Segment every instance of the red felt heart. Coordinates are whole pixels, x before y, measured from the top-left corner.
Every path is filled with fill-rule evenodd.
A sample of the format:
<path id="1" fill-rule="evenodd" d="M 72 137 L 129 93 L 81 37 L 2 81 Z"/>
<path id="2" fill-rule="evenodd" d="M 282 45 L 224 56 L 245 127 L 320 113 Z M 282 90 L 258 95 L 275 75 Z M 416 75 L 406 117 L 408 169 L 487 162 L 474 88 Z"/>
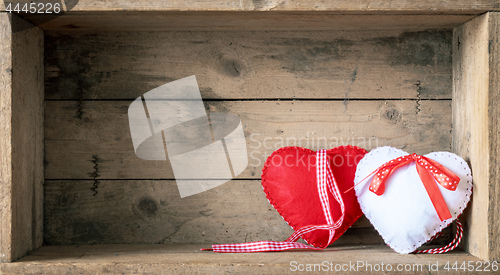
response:
<path id="1" fill-rule="evenodd" d="M 322 225 L 327 224 L 318 194 L 316 174 L 316 152 L 309 149 L 298 147 L 285 147 L 277 150 L 268 157 L 264 166 L 262 176 L 262 183 L 264 191 L 269 201 L 289 225 L 295 230 L 310 225 Z M 336 230 L 333 239 L 328 245 L 336 240 L 357 220 L 363 215 L 357 200 L 353 187 L 357 164 L 368 151 L 355 146 L 340 146 L 327 150 L 327 154 L 330 165 L 345 205 L 345 216 L 341 227 Z M 329 238 L 329 232 L 325 230 L 317 230 L 301 236 L 307 243 L 316 247 L 323 247 Z M 334 220 L 338 220 L 341 214 L 340 206 L 329 192 L 330 209 Z"/>

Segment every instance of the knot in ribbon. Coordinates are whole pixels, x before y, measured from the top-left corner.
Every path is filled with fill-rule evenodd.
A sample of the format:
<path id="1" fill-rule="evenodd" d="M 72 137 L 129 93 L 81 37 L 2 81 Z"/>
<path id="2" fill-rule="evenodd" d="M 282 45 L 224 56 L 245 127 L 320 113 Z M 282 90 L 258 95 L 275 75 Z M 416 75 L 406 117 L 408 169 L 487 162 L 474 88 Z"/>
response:
<path id="1" fill-rule="evenodd" d="M 437 185 L 436 182 L 446 189 L 453 191 L 456 189 L 460 181 L 459 177 L 435 160 L 413 153 L 413 154 L 396 158 L 385 163 L 371 174 L 375 174 L 369 187 L 369 190 L 379 196 L 385 192 L 385 185 L 387 180 L 396 169 L 409 164 L 415 162 L 417 171 L 422 182 L 441 221 L 452 218 L 451 214 Z"/>

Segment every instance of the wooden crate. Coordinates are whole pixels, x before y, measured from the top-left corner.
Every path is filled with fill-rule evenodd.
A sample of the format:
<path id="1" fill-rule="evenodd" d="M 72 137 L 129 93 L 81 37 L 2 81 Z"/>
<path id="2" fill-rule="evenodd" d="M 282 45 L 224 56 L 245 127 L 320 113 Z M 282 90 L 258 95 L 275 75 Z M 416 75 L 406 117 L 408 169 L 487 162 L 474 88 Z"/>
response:
<path id="1" fill-rule="evenodd" d="M 232 272 L 272 274 L 290 272 L 290 262 L 319 263 L 326 261 L 343 264 L 353 261 L 420 264 L 427 271 L 429 263 L 439 262 L 441 273 L 446 262 L 500 260 L 500 211 L 499 124 L 500 40 L 500 4 L 496 1 L 419 1 L 415 3 L 386 1 L 98 1 L 80 1 L 71 11 L 48 22 L 46 17 L 29 14 L 20 16 L 8 14 L 1 4 L 0 32 L 0 157 L 0 273 L 199 273 Z M 210 243 L 285 239 L 292 231 L 266 200 L 260 186 L 260 172 L 263 161 L 273 150 L 293 143 L 315 149 L 348 143 L 367 148 L 388 145 L 419 153 L 441 150 L 454 151 L 470 162 L 474 178 L 474 196 L 464 216 L 466 232 L 462 249 L 443 255 L 399 255 L 388 248 L 364 217 L 326 252 L 223 254 L 198 251 Z M 180 200 L 169 162 L 140 161 L 134 154 L 128 127 L 127 109 L 132 100 L 158 86 L 193 74 L 197 76 L 206 108 L 212 111 L 236 113 L 245 127 L 250 165 L 237 179 L 198 195 Z"/>

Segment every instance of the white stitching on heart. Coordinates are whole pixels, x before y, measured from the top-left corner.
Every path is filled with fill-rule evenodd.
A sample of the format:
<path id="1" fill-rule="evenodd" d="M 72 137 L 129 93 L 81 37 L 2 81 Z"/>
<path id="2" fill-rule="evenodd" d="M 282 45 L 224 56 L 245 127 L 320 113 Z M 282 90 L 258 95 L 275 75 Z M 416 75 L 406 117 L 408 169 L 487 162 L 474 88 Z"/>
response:
<path id="1" fill-rule="evenodd" d="M 283 151 L 300 150 L 306 152 L 314 152 L 314 151 L 306 148 L 294 146 L 290 146 L 288 147 L 283 147 L 276 150 L 269 156 L 264 165 L 261 177 L 262 181 L 262 187 L 267 199 L 271 205 L 275 208 L 282 218 L 293 230 L 297 230 L 299 228 L 298 225 L 292 223 L 286 219 L 283 215 L 283 210 L 275 204 L 270 195 L 266 189 L 266 180 L 265 175 L 272 155 L 281 153 Z M 351 217 L 346 214 L 345 221 L 346 226 L 342 234 L 344 234 L 346 230 L 352 226 L 362 215 L 362 214 Z M 364 151 L 364 149 L 354 146 L 349 145 L 345 146 L 340 146 L 327 150 L 328 151 L 335 149 L 341 152 L 345 152 L 346 148 L 351 150 Z M 302 236 L 302 238 L 307 244 L 315 246 L 311 242 L 310 238 L 306 236 Z"/>
<path id="2" fill-rule="evenodd" d="M 464 192 L 465 192 L 464 196 L 465 198 L 462 202 L 462 207 L 459 207 L 460 214 L 457 217 L 461 215 L 466 207 L 470 199 L 472 185 L 470 173 L 467 173 L 465 181 L 467 187 Z M 447 226 L 452 223 L 453 219 L 450 219 L 439 224 L 439 228 L 430 229 L 433 231 L 433 235 L 429 237 L 424 241 L 420 240 L 418 242 L 420 246 L 425 243 L 431 238 L 440 232 Z M 359 191 L 359 188 L 355 188 L 357 197 L 363 212 L 368 219 L 370 220 L 374 219 L 370 215 L 365 206 L 361 201 L 358 195 Z M 364 169 L 367 165 L 368 160 L 372 155 L 368 154 L 359 162 L 358 166 L 357 171 Z M 383 147 L 380 147 L 374 150 L 378 150 L 392 152 L 400 151 L 408 155 L 408 153 L 398 149 L 387 146 Z M 455 160 L 458 160 L 457 156 L 449 152 L 434 152 L 427 155 L 427 156 L 431 156 L 434 154 L 441 154 L 444 156 L 451 157 L 453 156 Z M 381 235 L 385 242 L 391 247 L 395 250 L 397 250 L 397 246 L 390 242 L 386 240 L 384 236 Z M 357 184 L 361 177 L 357 175 L 355 178 L 355 184 Z M 376 225 L 372 223 L 372 224 L 380 235 L 380 229 Z M 464 161 L 462 159 L 459 164 L 464 165 Z M 372 177 L 370 177 L 365 180 L 368 180 Z"/>

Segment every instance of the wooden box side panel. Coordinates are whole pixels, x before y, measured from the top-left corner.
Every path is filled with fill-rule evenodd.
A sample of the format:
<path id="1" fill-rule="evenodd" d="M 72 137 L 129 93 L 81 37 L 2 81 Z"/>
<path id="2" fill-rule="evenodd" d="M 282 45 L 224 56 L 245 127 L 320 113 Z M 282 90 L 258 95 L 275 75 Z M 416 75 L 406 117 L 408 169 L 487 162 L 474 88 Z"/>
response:
<path id="1" fill-rule="evenodd" d="M 11 261 L 10 249 L 11 251 L 11 225 L 12 221 L 11 198 L 11 177 L 12 173 L 11 158 L 11 86 L 11 70 L 12 66 L 11 45 L 11 35 L 9 19 L 6 13 L 0 13 L 0 90 L 0 127 L 1 131 L 0 140 L 0 262 Z"/>
<path id="2" fill-rule="evenodd" d="M 118 12 L 88 12 L 66 13 L 53 20 L 40 14 L 29 14 L 23 15 L 27 20 L 47 31 L 72 31 L 85 32 L 124 31 L 128 32 L 137 31 L 149 32 L 154 31 L 260 31 L 287 31 L 291 30 L 298 31 L 346 31 L 361 30 L 372 31 L 404 29 L 410 31 L 423 31 L 431 29 L 450 29 L 458 26 L 474 18 L 475 14 L 454 14 L 446 15 L 429 14 L 425 15 L 417 14 L 364 14 L 360 15 L 344 14 L 337 14 L 330 12 L 265 12 L 243 11 L 149 11 L 145 17 L 144 12 L 136 11 L 120 11 Z"/>
<path id="3" fill-rule="evenodd" d="M 123 0 L 106 0 L 102 1 L 88 0 L 81 0 L 76 3 L 72 1 L 63 5 L 63 10 L 82 11 L 190 11 L 303 11 L 329 11 L 341 13 L 410 13 L 425 14 L 434 13 L 477 14 L 490 10 L 496 10 L 500 9 L 497 1 L 493 0 L 446 0 L 396 1 L 373 0 L 353 1 L 348 0 L 326 1 L 307 0 L 293 1 L 271 0 L 246 0 L 234 1 L 212 0 L 198 0 L 176 1 L 162 0 L 158 1 L 142 0 L 137 1 Z M 61 1 L 53 0 L 43 2 L 46 3 L 61 3 Z M 16 1 L 17 2 L 26 3 L 31 1 L 26 0 Z M 0 10 L 5 10 L 6 6 L 1 4 Z M 5 0 L 5 2 L 13 2 Z"/>
<path id="4" fill-rule="evenodd" d="M 466 239 L 465 248 L 472 254 L 483 259 L 498 260 L 499 241 L 497 240 L 499 223 L 498 204 L 499 199 L 498 158 L 498 122 L 499 116 L 498 99 L 499 95 L 498 84 L 498 58 L 499 43 L 498 38 L 499 13 L 490 13 L 478 17 L 454 30 L 453 51 L 453 150 L 470 162 L 473 171 L 474 183 L 473 197 L 466 215 Z"/>
<path id="5" fill-rule="evenodd" d="M 500 234 L 500 162 L 499 158 L 500 154 L 500 62 L 500 12 L 489 13 L 489 39 L 488 43 L 489 59 L 489 83 L 488 106 L 489 122 L 488 120 L 489 150 L 490 153 L 488 161 L 490 165 L 489 170 L 489 196 L 488 231 L 490 241 L 489 246 L 490 260 L 500 261 L 500 242 L 499 238 Z"/>
<path id="6" fill-rule="evenodd" d="M 42 243 L 43 181 L 43 33 L 39 28 L 27 25 L 28 23 L 16 16 L 0 13 L 2 36 L 0 59 L 2 86 L 0 103 L 1 109 L 0 128 L 2 132 L 0 139 L 1 161 L 0 166 L 1 171 L 0 202 L 1 212 L 0 251 L 1 261 L 6 262 L 12 261 L 23 256 L 29 251 L 40 247 Z"/>

